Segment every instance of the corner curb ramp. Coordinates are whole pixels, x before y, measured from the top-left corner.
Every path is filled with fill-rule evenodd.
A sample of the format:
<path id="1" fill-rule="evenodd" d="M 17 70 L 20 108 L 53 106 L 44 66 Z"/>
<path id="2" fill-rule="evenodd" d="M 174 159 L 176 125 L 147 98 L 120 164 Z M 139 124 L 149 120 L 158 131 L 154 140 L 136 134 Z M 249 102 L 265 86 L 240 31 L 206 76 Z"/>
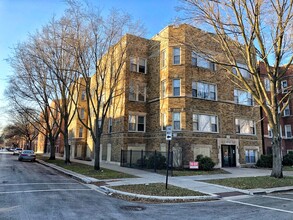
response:
<path id="1" fill-rule="evenodd" d="M 75 172 L 68 170 L 53 164 L 47 163 L 41 160 L 39 160 L 37 159 L 36 161 L 41 164 L 48 167 L 52 168 L 67 175 L 84 183 L 88 184 L 96 182 L 100 181 L 99 180 L 94 178 L 88 177 L 84 175 L 75 173 Z"/>
<path id="2" fill-rule="evenodd" d="M 104 190 L 108 195 L 115 194 L 123 195 L 135 198 L 146 199 L 151 199 L 163 201 L 172 201 L 176 200 L 179 201 L 198 200 L 203 201 L 212 200 L 216 200 L 220 199 L 220 196 L 212 194 L 211 194 L 208 196 L 166 196 L 155 196 L 138 194 L 121 191 L 117 190 L 104 186 L 100 186 L 100 188 Z"/>

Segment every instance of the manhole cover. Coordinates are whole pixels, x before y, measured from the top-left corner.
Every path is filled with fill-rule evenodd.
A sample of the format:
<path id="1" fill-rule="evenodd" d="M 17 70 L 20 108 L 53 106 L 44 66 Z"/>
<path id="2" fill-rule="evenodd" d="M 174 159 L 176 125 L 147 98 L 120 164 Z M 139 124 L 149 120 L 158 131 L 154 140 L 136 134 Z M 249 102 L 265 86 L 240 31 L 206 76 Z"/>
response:
<path id="1" fill-rule="evenodd" d="M 131 211 L 141 211 L 147 209 L 145 207 L 139 206 L 121 206 L 120 208 L 124 210 Z"/>

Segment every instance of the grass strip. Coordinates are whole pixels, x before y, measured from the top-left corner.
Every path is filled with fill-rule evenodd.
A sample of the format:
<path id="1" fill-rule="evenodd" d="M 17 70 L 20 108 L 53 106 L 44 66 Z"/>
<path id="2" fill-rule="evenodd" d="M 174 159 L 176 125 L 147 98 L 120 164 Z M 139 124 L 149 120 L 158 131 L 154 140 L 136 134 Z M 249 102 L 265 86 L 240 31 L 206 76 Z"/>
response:
<path id="1" fill-rule="evenodd" d="M 165 189 L 165 184 L 161 183 L 152 183 L 148 184 L 144 184 L 128 185 L 115 186 L 111 186 L 111 188 L 122 191 L 132 193 L 145 195 L 160 196 L 204 196 L 207 195 L 196 191 L 194 191 L 175 186 L 171 185 L 168 185 L 167 189 Z"/>
<path id="2" fill-rule="evenodd" d="M 173 172 L 172 176 L 189 176 L 206 175 L 225 174 L 229 174 L 230 173 L 222 169 L 215 169 L 210 171 L 192 170 L 186 169 L 184 170 L 177 170 L 169 171 L 170 175 Z M 157 173 L 164 175 L 166 175 L 166 170 L 157 170 Z"/>
<path id="3" fill-rule="evenodd" d="M 260 176 L 256 177 L 250 177 L 230 178 L 224 179 L 210 180 L 202 181 L 204 182 L 231 187 L 242 189 L 246 189 L 265 188 L 271 188 L 289 186 L 293 186 L 293 177 L 289 176 L 287 176 L 283 178 L 276 178 L 268 176 Z"/>
<path id="4" fill-rule="evenodd" d="M 99 170 L 94 170 L 94 168 L 95 167 L 84 164 L 72 162 L 69 164 L 65 164 L 63 160 L 58 159 L 54 160 L 50 160 L 47 158 L 39 158 L 42 160 L 48 163 L 50 163 L 61 167 L 74 172 L 87 176 L 99 179 L 112 179 L 131 178 L 135 178 L 136 176 L 131 175 L 115 171 L 103 168 L 102 168 Z"/>

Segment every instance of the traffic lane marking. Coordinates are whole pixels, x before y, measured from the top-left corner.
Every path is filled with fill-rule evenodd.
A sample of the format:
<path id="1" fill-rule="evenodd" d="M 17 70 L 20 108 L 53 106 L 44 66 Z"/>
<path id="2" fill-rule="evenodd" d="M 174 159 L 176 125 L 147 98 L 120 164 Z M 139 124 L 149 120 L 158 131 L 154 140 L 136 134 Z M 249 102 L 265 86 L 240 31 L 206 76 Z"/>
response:
<path id="1" fill-rule="evenodd" d="M 257 205 L 249 203 L 242 202 L 238 201 L 230 200 L 224 200 L 232 203 L 235 203 L 245 205 L 259 208 L 271 210 L 276 211 L 288 213 L 293 214 L 293 211 L 286 210 L 275 208 L 265 206 Z"/>

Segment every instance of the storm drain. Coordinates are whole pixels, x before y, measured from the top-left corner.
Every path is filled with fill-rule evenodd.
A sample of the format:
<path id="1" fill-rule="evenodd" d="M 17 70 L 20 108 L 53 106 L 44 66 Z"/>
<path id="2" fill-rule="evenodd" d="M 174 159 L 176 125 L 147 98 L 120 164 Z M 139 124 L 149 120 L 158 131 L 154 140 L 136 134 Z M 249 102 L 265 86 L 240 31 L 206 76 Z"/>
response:
<path id="1" fill-rule="evenodd" d="M 131 211 L 142 211 L 146 209 L 145 207 L 141 206 L 121 206 L 120 208 L 124 210 Z"/>

